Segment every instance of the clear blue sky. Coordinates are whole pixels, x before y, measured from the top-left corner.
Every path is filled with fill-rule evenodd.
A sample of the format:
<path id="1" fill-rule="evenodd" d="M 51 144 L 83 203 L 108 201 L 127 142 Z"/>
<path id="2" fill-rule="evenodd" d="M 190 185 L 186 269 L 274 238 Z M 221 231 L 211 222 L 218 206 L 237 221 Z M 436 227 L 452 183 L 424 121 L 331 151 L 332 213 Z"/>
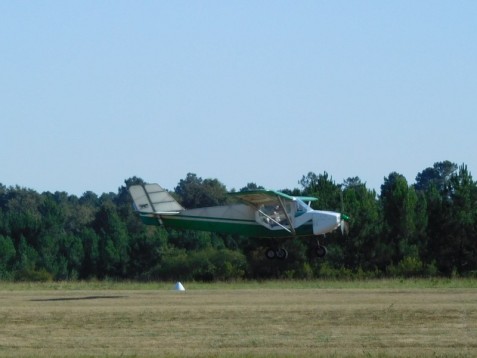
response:
<path id="1" fill-rule="evenodd" d="M 379 192 L 380 186 L 393 170 L 404 175 L 411 185 L 419 172 L 439 161 L 464 162 L 477 180 L 477 1 L 217 1 L 0 1 L 0 183 L 31 188 L 38 191 L 65 191 L 71 194 L 114 192 L 132 175 L 172 190 L 189 171 L 203 178 L 217 178 L 229 188 L 239 189 L 251 181 L 271 189 L 298 188 L 298 182 L 307 172 L 329 173 L 337 183 L 355 175 Z"/>

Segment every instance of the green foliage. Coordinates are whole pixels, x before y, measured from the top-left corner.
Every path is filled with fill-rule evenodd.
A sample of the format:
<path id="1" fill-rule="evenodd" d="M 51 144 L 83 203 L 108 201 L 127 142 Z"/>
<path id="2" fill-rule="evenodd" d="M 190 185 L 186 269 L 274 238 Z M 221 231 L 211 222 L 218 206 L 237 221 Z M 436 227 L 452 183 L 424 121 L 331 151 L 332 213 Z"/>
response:
<path id="1" fill-rule="evenodd" d="M 175 189 L 175 192 L 179 198 L 179 200 L 184 207 L 191 209 L 191 208 L 215 206 L 224 204 L 228 201 L 226 187 L 216 179 L 203 179 L 192 173 L 188 173 L 186 179 L 181 179 L 178 185 Z"/>
<path id="2" fill-rule="evenodd" d="M 437 188 L 441 191 L 444 191 L 450 178 L 455 172 L 459 168 L 456 164 L 449 161 L 445 161 L 443 162 L 438 162 L 434 163 L 433 167 L 429 167 L 419 173 L 416 177 L 416 184 L 414 185 L 415 189 L 420 191 L 424 191 L 428 190 L 431 186 L 435 186 Z"/>
<path id="3" fill-rule="evenodd" d="M 343 206 L 344 212 L 352 218 L 348 236 L 343 237 L 339 233 L 335 241 L 343 247 L 343 260 L 339 264 L 354 268 L 359 267 L 366 270 L 374 270 L 380 260 L 378 253 L 379 239 L 382 232 L 382 212 L 374 190 L 372 191 L 368 190 L 365 185 L 354 179 L 353 185 L 349 185 L 352 181 L 348 181 L 343 192 Z"/>
<path id="4" fill-rule="evenodd" d="M 0 234 L 0 280 L 7 280 L 11 279 L 12 275 L 11 273 L 14 266 L 15 259 L 16 255 L 16 251 L 13 243 L 10 237 L 5 237 Z"/>
<path id="5" fill-rule="evenodd" d="M 381 187 L 381 201 L 383 212 L 383 235 L 385 239 L 384 244 L 385 248 L 382 252 L 384 253 L 382 264 L 386 262 L 399 262 L 406 254 L 403 249 L 413 244 L 417 240 L 416 229 L 416 218 L 417 196 L 413 188 L 408 186 L 406 179 L 401 175 L 395 172 L 390 174 Z"/>
<path id="6" fill-rule="evenodd" d="M 246 279 L 296 279 L 335 278 L 360 279 L 390 277 L 472 276 L 477 272 L 477 186 L 466 166 L 445 161 L 437 163 L 418 174 L 414 185 L 410 185 L 402 175 L 394 172 L 384 179 L 379 196 L 357 177 L 348 178 L 338 185 L 328 173 L 318 174 L 310 172 L 299 181 L 303 189 L 281 190 L 291 195 L 307 195 L 319 197 L 315 208 L 344 212 L 351 217 L 349 235 L 343 236 L 338 231 L 319 240 L 329 248 L 325 259 L 317 259 L 314 255 L 315 240 L 303 239 L 274 243 L 268 239 L 252 238 L 203 232 L 167 230 L 144 225 L 134 211 L 127 187 L 145 182 L 136 176 L 126 180 L 116 193 L 98 195 L 89 191 L 78 197 L 62 192 L 40 194 L 25 188 L 0 186 L 0 280 L 19 280 L 38 281 L 86 279 L 109 279 L 227 281 Z M 227 204 L 226 187 L 216 179 L 204 179 L 190 173 L 178 184 L 173 194 L 188 208 Z M 265 259 L 265 249 L 275 244 L 284 246 L 289 253 L 287 261 Z M 252 182 L 240 190 L 253 190 L 261 187 Z"/>
<path id="7" fill-rule="evenodd" d="M 223 281 L 240 279 L 244 277 L 246 266 L 246 260 L 244 255 L 239 252 L 226 249 L 217 250 L 212 248 L 207 248 L 202 250 L 189 252 L 175 249 L 166 253 L 162 259 L 160 264 L 143 277 L 143 279 L 152 279 L 183 280 L 212 281 L 220 280 Z"/>
<path id="8" fill-rule="evenodd" d="M 420 259 L 416 257 L 411 256 L 407 256 L 400 261 L 396 267 L 392 265 L 388 267 L 388 272 L 394 277 L 415 277 L 422 276 L 424 272 L 423 273 L 424 266 Z"/>
<path id="9" fill-rule="evenodd" d="M 314 173 L 310 172 L 305 176 L 303 176 L 299 183 L 301 184 L 304 189 L 302 194 L 305 195 L 315 196 L 319 198 L 319 204 L 322 208 L 326 208 L 328 210 L 333 210 L 338 211 L 341 209 L 340 196 L 340 186 L 338 186 L 328 174 L 327 172 L 317 175 Z"/>
<path id="10" fill-rule="evenodd" d="M 96 233 L 99 237 L 98 246 L 98 270 L 99 277 L 126 277 L 126 270 L 128 258 L 128 237 L 125 225 L 118 215 L 116 205 L 106 197 L 104 197 L 92 225 Z"/>
<path id="11" fill-rule="evenodd" d="M 351 278 L 353 275 L 353 271 L 342 266 L 338 268 L 335 268 L 326 262 L 321 265 L 319 272 L 319 277 L 325 279 L 333 279 Z"/>
<path id="12" fill-rule="evenodd" d="M 15 272 L 14 273 L 14 277 L 15 281 L 34 282 L 48 282 L 53 280 L 53 278 L 52 274 L 45 269 L 36 270 L 30 269 L 22 269 L 24 270 L 19 270 Z"/>
<path id="13" fill-rule="evenodd" d="M 255 183 L 251 182 L 249 183 L 247 183 L 247 185 L 239 190 L 239 192 L 249 191 L 261 189 L 266 189 L 262 186 L 260 186 Z"/>
<path id="14" fill-rule="evenodd" d="M 135 240 L 131 241 L 130 240 L 129 251 L 128 276 L 136 279 L 145 280 L 151 279 L 148 275 L 148 271 L 157 266 L 161 261 L 165 252 L 167 251 L 168 244 L 167 240 L 168 240 L 167 232 L 162 228 L 157 229 L 149 228 L 150 229 L 136 236 Z"/>

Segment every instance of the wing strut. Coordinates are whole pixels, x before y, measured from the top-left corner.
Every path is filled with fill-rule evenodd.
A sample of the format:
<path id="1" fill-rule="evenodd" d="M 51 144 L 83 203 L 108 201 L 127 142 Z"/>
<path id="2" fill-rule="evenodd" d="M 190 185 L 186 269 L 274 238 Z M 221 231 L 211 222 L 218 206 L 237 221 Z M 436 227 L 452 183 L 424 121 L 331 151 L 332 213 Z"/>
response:
<path id="1" fill-rule="evenodd" d="M 269 219 L 277 225 L 289 232 L 292 233 L 292 231 L 285 226 L 280 223 L 270 216 L 263 211 L 257 208 L 257 211 L 263 215 L 267 218 Z M 293 232 L 294 234 L 294 230 L 293 228 Z"/>
<path id="2" fill-rule="evenodd" d="M 277 197 L 279 201 L 283 212 L 284 212 L 286 219 L 287 219 L 291 230 L 286 229 L 290 232 L 294 234 L 292 235 L 296 235 L 295 229 L 294 228 L 290 217 L 287 212 L 285 208 L 285 206 L 283 202 L 281 197 L 279 196 L 277 196 Z"/>

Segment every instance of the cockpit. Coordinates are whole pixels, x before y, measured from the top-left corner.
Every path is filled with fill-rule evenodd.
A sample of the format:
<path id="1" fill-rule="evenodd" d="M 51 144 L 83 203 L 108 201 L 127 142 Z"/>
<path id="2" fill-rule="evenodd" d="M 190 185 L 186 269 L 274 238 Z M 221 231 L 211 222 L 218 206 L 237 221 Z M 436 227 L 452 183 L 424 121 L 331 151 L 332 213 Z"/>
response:
<path id="1" fill-rule="evenodd" d="M 272 203 L 268 203 L 260 206 L 256 212 L 256 222 L 271 230 L 288 229 L 293 222 L 295 218 L 304 214 L 310 209 L 309 206 L 299 199 L 285 202 L 283 206 L 278 200 Z M 292 223 L 289 223 L 291 219 Z"/>

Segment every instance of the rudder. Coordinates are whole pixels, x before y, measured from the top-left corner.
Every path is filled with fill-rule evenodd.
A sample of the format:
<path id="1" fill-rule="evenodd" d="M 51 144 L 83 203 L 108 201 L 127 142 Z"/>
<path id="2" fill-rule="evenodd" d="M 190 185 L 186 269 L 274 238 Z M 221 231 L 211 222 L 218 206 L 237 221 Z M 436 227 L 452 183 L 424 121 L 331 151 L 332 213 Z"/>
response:
<path id="1" fill-rule="evenodd" d="M 128 188 L 134 202 L 135 209 L 141 213 L 161 214 L 170 215 L 177 214 L 185 209 L 173 198 L 170 193 L 157 184 L 145 184 L 143 185 L 134 185 Z"/>

